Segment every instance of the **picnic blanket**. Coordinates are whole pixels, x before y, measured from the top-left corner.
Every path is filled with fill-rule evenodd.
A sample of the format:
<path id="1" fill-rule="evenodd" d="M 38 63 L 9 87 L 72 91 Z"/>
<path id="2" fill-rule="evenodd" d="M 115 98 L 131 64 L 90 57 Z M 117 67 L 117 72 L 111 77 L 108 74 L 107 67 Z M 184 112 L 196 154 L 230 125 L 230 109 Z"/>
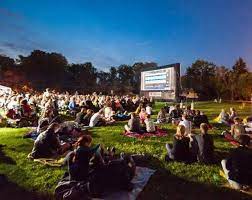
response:
<path id="1" fill-rule="evenodd" d="M 131 182 L 132 182 L 134 187 L 131 191 L 119 190 L 110 190 L 104 193 L 103 197 L 101 198 L 92 198 L 92 200 L 133 200 L 137 199 L 137 198 L 140 193 L 144 188 L 148 182 L 150 178 L 155 172 L 156 171 L 145 167 L 136 167 L 136 173 L 134 177 Z M 58 183 L 58 184 L 55 190 L 55 196 L 59 196 L 58 197 L 62 196 L 66 194 L 70 194 L 71 188 L 78 184 L 79 183 L 75 181 L 63 180 Z"/>
<path id="2" fill-rule="evenodd" d="M 168 131 L 158 128 L 157 127 L 156 132 L 152 133 L 148 133 L 148 132 L 144 133 L 128 132 L 126 131 L 122 134 L 127 137 L 139 138 L 154 137 L 160 137 L 167 136 L 168 133 L 166 132 Z"/>
<path id="3" fill-rule="evenodd" d="M 219 123 L 220 119 L 220 116 L 217 117 L 212 120 L 217 123 Z"/>
<path id="4" fill-rule="evenodd" d="M 106 200 L 133 200 L 137 199 L 137 197 L 144 188 L 148 182 L 150 178 L 155 172 L 156 171 L 145 167 L 136 167 L 136 174 L 132 181 L 131 181 L 134 185 L 134 187 L 132 191 L 120 191 L 111 193 L 106 195 L 103 199 Z M 92 199 L 95 200 L 99 200 L 97 199 Z"/>
<path id="5" fill-rule="evenodd" d="M 55 159 L 51 158 L 43 158 L 33 159 L 34 162 L 38 162 L 44 165 L 55 167 L 59 167 L 63 166 L 64 161 L 64 157 Z"/>
<path id="6" fill-rule="evenodd" d="M 224 139 L 225 137 L 226 142 L 227 141 L 234 146 L 239 146 L 240 145 L 238 141 L 237 141 L 229 134 L 225 134 Z"/>
<path id="7" fill-rule="evenodd" d="M 232 144 L 234 146 L 239 146 L 240 145 L 238 141 L 233 138 L 230 134 L 225 134 L 224 138 L 225 138 L 226 141 L 230 142 L 230 144 Z M 245 134 L 250 137 L 250 141 L 251 141 L 252 139 L 252 135 L 250 134 Z M 252 148 L 252 143 L 250 142 L 250 144 L 249 148 Z"/>

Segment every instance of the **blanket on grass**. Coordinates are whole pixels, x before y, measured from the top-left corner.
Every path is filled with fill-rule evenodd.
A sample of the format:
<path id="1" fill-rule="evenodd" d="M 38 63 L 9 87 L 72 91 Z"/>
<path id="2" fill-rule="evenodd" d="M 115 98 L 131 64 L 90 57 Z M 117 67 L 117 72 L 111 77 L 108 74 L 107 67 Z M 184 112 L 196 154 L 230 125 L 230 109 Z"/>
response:
<path id="1" fill-rule="evenodd" d="M 50 158 L 43 158 L 33 159 L 34 162 L 38 162 L 44 165 L 55 167 L 59 167 L 63 166 L 64 162 L 64 157 L 60 158 L 54 158 L 56 159 Z"/>
<path id="2" fill-rule="evenodd" d="M 230 144 L 232 144 L 234 146 L 239 146 L 240 145 L 238 141 L 233 138 L 230 134 L 225 134 L 224 138 L 225 138 L 226 141 L 230 142 Z M 249 148 L 252 148 L 251 139 L 252 141 L 252 135 L 250 134 L 245 134 L 248 135 L 250 138 L 250 144 Z"/>
<path id="3" fill-rule="evenodd" d="M 131 181 L 134 185 L 134 187 L 132 191 L 122 191 L 114 192 L 110 194 L 108 194 L 102 199 L 107 200 L 133 200 L 137 199 L 137 197 L 144 188 L 148 182 L 150 178 L 155 172 L 155 170 L 143 167 L 136 167 L 136 174 L 132 181 Z"/>
<path id="4" fill-rule="evenodd" d="M 226 141 L 227 141 L 234 146 L 239 146 L 240 145 L 238 141 L 237 141 L 229 134 L 225 134 L 225 137 L 224 137 Z"/>
<path id="5" fill-rule="evenodd" d="M 150 178 L 155 172 L 155 170 L 143 167 L 136 167 L 136 172 L 135 176 L 132 180 L 131 182 L 132 182 L 134 186 L 132 190 L 130 191 L 118 190 L 114 190 L 108 191 L 104 194 L 102 198 L 91 198 L 89 199 L 96 200 L 133 200 L 137 199 L 137 198 L 140 193 L 144 188 L 148 182 Z M 77 191 L 78 193 L 78 188 L 74 191 L 73 188 L 80 182 L 63 180 L 58 183 L 58 184 L 55 190 L 55 197 L 62 197 L 71 193 L 71 191 L 76 192 Z"/>
<path id="6" fill-rule="evenodd" d="M 149 137 L 162 137 L 167 136 L 168 133 L 166 132 L 168 131 L 158 128 L 157 127 L 156 132 L 152 133 L 148 133 L 148 132 L 144 133 L 128 132 L 126 131 L 122 134 L 127 137 L 140 138 L 138 139 Z"/>

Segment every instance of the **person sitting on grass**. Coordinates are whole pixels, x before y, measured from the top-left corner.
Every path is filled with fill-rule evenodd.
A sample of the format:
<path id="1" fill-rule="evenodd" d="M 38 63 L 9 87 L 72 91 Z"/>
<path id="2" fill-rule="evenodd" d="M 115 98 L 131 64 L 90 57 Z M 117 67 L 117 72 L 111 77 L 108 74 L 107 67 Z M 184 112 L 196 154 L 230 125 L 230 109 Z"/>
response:
<path id="1" fill-rule="evenodd" d="M 196 109 L 195 114 L 193 117 L 193 126 L 199 128 L 201 123 L 203 123 L 202 120 L 203 122 L 202 117 L 199 110 L 197 110 Z"/>
<path id="2" fill-rule="evenodd" d="M 153 120 L 152 120 L 150 115 L 147 115 L 147 117 L 144 122 L 145 122 L 146 130 L 148 133 L 154 133 L 156 130 Z"/>
<path id="3" fill-rule="evenodd" d="M 152 106 L 151 108 L 150 104 L 147 104 L 145 110 L 146 108 L 146 113 L 149 115 L 153 114 L 152 113 Z"/>
<path id="4" fill-rule="evenodd" d="M 229 131 L 225 131 L 221 134 L 224 135 L 226 137 L 230 138 L 230 136 L 235 140 L 237 140 L 240 135 L 242 135 L 246 134 L 245 128 L 243 124 L 241 123 L 241 119 L 237 117 L 234 118 L 234 123 L 231 127 L 231 130 Z"/>
<path id="5" fill-rule="evenodd" d="M 140 103 L 135 112 L 137 114 L 139 114 L 141 111 L 143 107 L 143 103 Z"/>
<path id="6" fill-rule="evenodd" d="M 168 154 L 166 157 L 166 161 L 174 160 L 175 161 L 183 162 L 187 162 L 190 160 L 190 156 L 189 145 L 190 140 L 189 138 L 185 136 L 185 127 L 182 125 L 178 125 L 176 134 L 174 135 L 173 142 L 173 147 L 172 145 L 167 143 L 166 146 L 167 152 L 168 150 Z"/>
<path id="7" fill-rule="evenodd" d="M 103 117 L 103 110 L 98 111 L 97 113 L 93 114 L 91 118 L 90 117 L 90 121 L 89 126 L 92 127 L 98 126 L 106 123 L 102 121 Z"/>
<path id="8" fill-rule="evenodd" d="M 191 134 L 192 124 L 192 122 L 188 120 L 188 116 L 185 114 L 183 114 L 182 117 L 182 119 L 179 123 L 179 125 L 183 125 L 185 128 L 185 136 L 187 136 Z"/>
<path id="9" fill-rule="evenodd" d="M 31 117 L 32 111 L 32 110 L 29 104 L 28 105 L 28 101 L 25 99 L 24 98 L 21 102 L 21 117 L 27 117 L 27 118 Z"/>
<path id="10" fill-rule="evenodd" d="M 95 154 L 99 156 L 102 165 L 103 161 L 99 153 L 100 145 L 96 145 L 95 147 L 91 148 L 92 141 L 92 137 L 88 135 L 82 135 L 74 145 L 76 149 L 68 154 L 66 157 L 68 168 L 69 176 L 70 180 L 79 181 L 83 181 L 87 180 L 88 177 L 90 172 L 89 167 L 90 169 L 90 160 Z"/>
<path id="11" fill-rule="evenodd" d="M 229 117 L 229 123 L 232 124 L 234 123 L 234 118 L 238 116 L 237 115 L 236 111 L 232 106 L 230 109 L 230 113 L 228 113 Z"/>
<path id="12" fill-rule="evenodd" d="M 172 123 L 178 125 L 179 122 L 181 117 L 181 111 L 179 107 L 179 105 L 175 105 L 174 109 L 170 111 L 170 118 L 172 121 Z"/>
<path id="13" fill-rule="evenodd" d="M 105 120 L 107 124 L 111 124 L 115 122 L 115 119 L 113 118 L 115 115 L 115 113 L 110 105 L 110 103 L 108 103 L 104 108 L 104 120 Z"/>
<path id="14" fill-rule="evenodd" d="M 222 109 L 220 114 L 219 115 L 219 123 L 221 123 L 229 126 L 229 116 L 226 112 L 225 109 Z"/>
<path id="15" fill-rule="evenodd" d="M 93 114 L 93 110 L 89 109 L 88 109 L 86 114 L 83 118 L 82 120 L 82 124 L 85 126 L 88 126 L 90 122 L 90 120 Z"/>
<path id="16" fill-rule="evenodd" d="M 147 114 L 145 108 L 142 108 L 140 113 L 139 114 L 140 122 L 144 124 L 145 118 L 146 120 Z"/>
<path id="17" fill-rule="evenodd" d="M 60 142 L 58 132 L 60 128 L 60 125 L 57 123 L 52 123 L 46 130 L 40 134 L 39 135 L 35 141 L 34 144 L 32 151 L 28 156 L 28 158 L 36 159 L 37 158 L 45 158 L 54 157 L 65 152 L 67 150 L 66 149 L 70 148 L 70 145 L 65 145 L 67 144 L 61 145 Z"/>
<path id="18" fill-rule="evenodd" d="M 208 134 L 208 125 L 205 123 L 201 123 L 200 126 L 200 132 L 202 132 L 198 135 L 195 135 L 194 137 L 197 143 L 198 150 L 197 151 L 197 158 L 198 162 L 200 162 L 208 164 L 213 163 L 214 159 L 214 144 L 212 136 Z"/>
<path id="19" fill-rule="evenodd" d="M 128 132 L 134 132 L 139 133 L 141 129 L 140 128 L 140 123 L 139 119 L 135 113 L 131 113 L 131 118 L 128 122 L 128 125 L 125 125 L 125 130 Z"/>
<path id="20" fill-rule="evenodd" d="M 242 190 L 247 188 L 247 187 L 252 185 L 252 150 L 248 148 L 250 144 L 250 137 L 246 135 L 239 135 L 238 140 L 240 145 L 236 148 L 231 150 L 230 154 L 229 154 L 228 158 L 225 159 L 221 161 L 221 163 L 225 176 L 225 177 L 228 181 L 231 187 L 238 190 Z"/>
<path id="21" fill-rule="evenodd" d="M 76 122 L 79 124 L 83 124 L 84 120 L 83 120 L 85 115 L 87 114 L 87 109 L 84 107 L 83 107 L 80 112 L 79 111 L 76 115 L 75 123 Z"/>
<path id="22" fill-rule="evenodd" d="M 159 112 L 158 111 L 157 119 L 157 123 L 162 123 L 166 122 L 166 113 L 165 108 L 161 108 Z"/>
<path id="23" fill-rule="evenodd" d="M 211 128 L 211 124 L 210 126 L 209 121 L 207 115 L 205 115 L 203 111 L 200 111 L 201 121 L 201 123 L 206 123 L 209 127 L 210 128 Z"/>

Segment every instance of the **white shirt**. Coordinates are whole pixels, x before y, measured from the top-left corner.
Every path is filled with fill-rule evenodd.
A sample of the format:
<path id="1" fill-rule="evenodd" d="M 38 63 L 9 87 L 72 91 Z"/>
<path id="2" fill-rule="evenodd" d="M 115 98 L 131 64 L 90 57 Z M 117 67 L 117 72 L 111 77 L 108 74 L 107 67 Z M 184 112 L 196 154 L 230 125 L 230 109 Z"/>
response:
<path id="1" fill-rule="evenodd" d="M 105 107 L 104 112 L 105 119 L 106 118 L 110 118 L 112 115 L 112 108 L 110 107 Z"/>
<path id="2" fill-rule="evenodd" d="M 91 117 L 89 125 L 90 127 L 94 127 L 101 118 L 101 116 L 98 112 L 96 113 Z"/>
<path id="3" fill-rule="evenodd" d="M 146 126 L 146 131 L 149 132 L 155 132 L 155 127 L 154 122 L 150 119 L 146 118 L 148 119 L 144 119 L 146 120 L 144 121 Z"/>
<path id="4" fill-rule="evenodd" d="M 183 121 L 180 121 L 179 125 L 183 125 L 185 128 L 185 135 L 187 135 L 191 134 L 191 130 L 192 124 L 190 121 L 186 120 L 181 120 Z"/>
<path id="5" fill-rule="evenodd" d="M 149 115 L 151 115 L 152 111 L 152 108 L 149 106 L 147 106 L 146 109 L 146 113 Z"/>

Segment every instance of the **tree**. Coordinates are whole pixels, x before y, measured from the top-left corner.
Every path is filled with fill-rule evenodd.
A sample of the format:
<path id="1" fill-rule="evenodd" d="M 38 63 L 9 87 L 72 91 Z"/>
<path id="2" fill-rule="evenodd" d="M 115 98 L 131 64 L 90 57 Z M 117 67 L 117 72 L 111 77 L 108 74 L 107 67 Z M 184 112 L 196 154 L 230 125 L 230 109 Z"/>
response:
<path id="1" fill-rule="evenodd" d="M 4 78 L 4 74 L 3 76 L 4 72 L 5 72 L 10 69 L 13 69 L 14 65 L 15 67 L 15 63 L 14 59 L 13 59 L 9 57 L 4 55 L 0 55 L 0 79 L 3 79 Z"/>
<path id="2" fill-rule="evenodd" d="M 248 72 L 245 61 L 240 57 L 235 63 L 236 64 L 232 67 L 232 71 L 230 73 L 230 80 L 231 96 L 231 100 L 238 99 L 240 99 L 242 96 L 241 88 L 240 85 L 243 80 L 246 79 L 247 76 L 246 75 Z"/>
<path id="3" fill-rule="evenodd" d="M 156 67 L 157 67 L 157 63 L 152 62 L 148 62 L 142 63 L 144 62 L 139 62 L 134 64 L 133 65 L 133 72 L 134 70 L 133 81 L 134 93 L 138 93 L 140 92 L 141 78 L 141 72 L 144 70 L 150 69 Z"/>
<path id="4" fill-rule="evenodd" d="M 26 75 L 27 80 L 31 82 L 36 88 L 40 88 L 43 89 L 47 87 L 60 87 L 64 80 L 64 75 L 65 69 L 68 64 L 67 59 L 62 55 L 58 53 L 49 53 L 39 50 L 34 50 L 31 54 L 26 57 L 24 56 L 19 56 L 18 62 L 20 67 L 22 68 L 22 70 Z"/>
<path id="5" fill-rule="evenodd" d="M 215 89 L 211 83 L 212 78 L 213 76 L 214 78 L 215 74 L 216 65 L 212 63 L 202 60 L 196 60 L 191 66 L 187 68 L 184 82 L 187 88 L 192 88 L 196 93 L 200 94 L 201 98 L 209 99 L 216 95 Z"/>
<path id="6" fill-rule="evenodd" d="M 246 63 L 240 56 L 237 61 L 236 59 L 235 65 L 232 67 L 234 73 L 238 75 L 246 73 L 248 73 L 248 71 Z"/>

